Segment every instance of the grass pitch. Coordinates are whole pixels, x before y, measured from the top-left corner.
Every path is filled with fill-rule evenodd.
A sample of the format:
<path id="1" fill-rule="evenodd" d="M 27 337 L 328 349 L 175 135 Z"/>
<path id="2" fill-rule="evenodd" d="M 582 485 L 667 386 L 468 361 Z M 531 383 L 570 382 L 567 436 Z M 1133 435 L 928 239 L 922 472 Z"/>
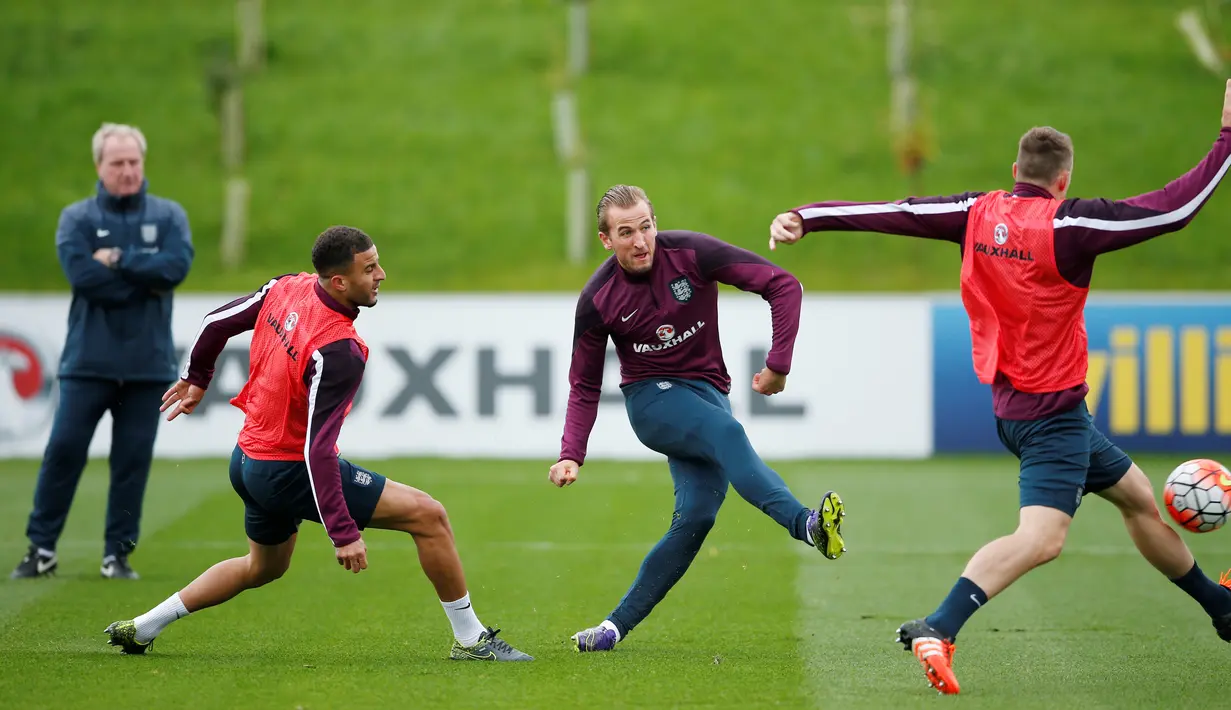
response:
<path id="1" fill-rule="evenodd" d="M 546 463 L 409 460 L 363 463 L 431 492 L 449 507 L 478 615 L 538 660 L 521 666 L 448 662 L 449 625 L 417 563 L 410 538 L 381 530 L 368 533 L 370 569 L 357 577 L 339 570 L 321 527 L 305 523 L 292 569 L 281 581 L 171 625 L 145 657 L 122 657 L 100 634 L 108 622 L 146 611 L 219 559 L 245 552 L 241 509 L 221 461 L 157 462 L 148 495 L 142 544 L 132 561 L 144 578 L 134 583 L 102 581 L 97 573 L 106 485 L 105 464 L 91 462 L 60 548 L 60 574 L 56 579 L 0 583 L 0 694 L 7 708 L 187 707 L 202 708 L 469 707 L 920 707 L 937 701 L 913 658 L 891 642 L 897 623 L 932 611 L 978 545 L 1013 528 L 1016 505 L 1015 466 L 1010 458 L 944 458 L 914 463 L 791 462 L 778 468 L 806 503 L 833 487 L 843 494 L 848 510 L 848 555 L 833 563 L 799 544 L 732 492 L 694 567 L 655 612 L 611 654 L 576 655 L 565 645 L 568 635 L 603 618 L 625 592 L 644 554 L 670 522 L 671 482 L 663 465 L 595 462 L 584 467 L 579 484 L 561 491 L 546 483 Z M 973 618 L 960 639 L 956 663 L 964 694 L 950 700 L 965 707 L 1137 708 L 1214 702 L 1225 689 L 1218 669 L 1231 650 L 1218 640 L 1201 609 L 1136 556 L 1110 504 L 1087 497 L 1062 558 L 1026 577 Z M 15 564 L 26 545 L 23 534 L 37 463 L 0 462 L 0 563 Z M 1222 531 L 1200 536 L 1183 533 L 1208 573 L 1231 563 Z M 1176 461 L 1147 456 L 1141 462 L 1159 482 Z"/>

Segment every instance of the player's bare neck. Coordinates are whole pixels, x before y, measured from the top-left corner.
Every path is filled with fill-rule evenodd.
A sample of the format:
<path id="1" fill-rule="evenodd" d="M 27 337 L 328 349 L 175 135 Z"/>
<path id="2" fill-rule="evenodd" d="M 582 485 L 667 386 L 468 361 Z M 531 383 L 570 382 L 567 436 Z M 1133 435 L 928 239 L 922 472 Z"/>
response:
<path id="1" fill-rule="evenodd" d="M 350 301 L 344 294 L 333 289 L 328 281 L 322 278 L 318 278 L 318 283 L 321 293 L 331 299 L 344 308 L 350 310 L 357 310 L 358 306 Z"/>

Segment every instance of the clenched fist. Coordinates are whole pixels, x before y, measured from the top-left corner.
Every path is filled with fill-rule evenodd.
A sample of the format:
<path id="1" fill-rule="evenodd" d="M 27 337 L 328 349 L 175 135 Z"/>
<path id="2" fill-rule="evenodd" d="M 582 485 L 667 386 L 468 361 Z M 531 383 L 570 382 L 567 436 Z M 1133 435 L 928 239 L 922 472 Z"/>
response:
<path id="1" fill-rule="evenodd" d="M 579 467 L 578 463 L 574 461 L 565 459 L 558 462 L 551 467 L 549 473 L 549 480 L 558 487 L 563 487 L 571 484 L 576 481 Z"/>
<path id="2" fill-rule="evenodd" d="M 770 250 L 775 250 L 778 242 L 789 244 L 797 242 L 803 235 L 803 222 L 799 215 L 793 212 L 787 212 L 778 215 L 771 224 L 769 246 Z"/>
<path id="3" fill-rule="evenodd" d="M 786 382 L 786 375 L 776 372 L 765 366 L 762 371 L 754 375 L 752 383 L 752 389 L 761 394 L 769 396 L 782 392 L 785 388 Z"/>

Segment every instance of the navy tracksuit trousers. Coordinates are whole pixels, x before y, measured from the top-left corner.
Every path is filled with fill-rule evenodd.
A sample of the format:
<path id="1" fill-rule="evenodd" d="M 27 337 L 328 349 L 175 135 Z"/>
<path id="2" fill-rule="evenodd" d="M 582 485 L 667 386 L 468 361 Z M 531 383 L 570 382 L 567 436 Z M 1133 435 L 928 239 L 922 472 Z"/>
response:
<path id="1" fill-rule="evenodd" d="M 102 415 L 109 410 L 113 419 L 113 437 L 109 459 L 111 475 L 106 518 L 104 555 L 128 555 L 135 547 L 138 539 L 142 507 L 160 415 L 161 398 L 167 387 L 167 383 L 133 382 L 83 378 L 61 378 L 58 406 L 36 486 L 33 509 L 28 520 L 27 535 L 32 545 L 53 551 L 62 532 L 87 459 L 89 445 Z"/>
<path id="2" fill-rule="evenodd" d="M 675 492 L 675 507 L 669 530 L 646 557 L 633 584 L 610 617 L 623 637 L 645 618 L 687 570 L 712 527 L 730 484 L 743 498 L 788 530 L 795 539 L 806 541 L 806 524 L 810 510 L 792 494 L 781 477 L 763 462 L 752 447 L 741 424 L 733 417 L 728 397 L 707 382 L 673 379 L 656 379 L 637 382 L 622 389 L 631 426 L 643 445 L 667 456 Z"/>

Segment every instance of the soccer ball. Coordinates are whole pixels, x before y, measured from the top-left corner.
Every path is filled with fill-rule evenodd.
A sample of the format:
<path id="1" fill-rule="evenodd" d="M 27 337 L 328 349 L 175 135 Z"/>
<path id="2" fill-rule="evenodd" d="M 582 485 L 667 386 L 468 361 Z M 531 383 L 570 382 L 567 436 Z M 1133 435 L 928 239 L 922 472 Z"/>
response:
<path id="1" fill-rule="evenodd" d="M 1218 462 L 1207 459 L 1195 459 L 1186 462 L 1175 468 L 1167 478 L 1164 488 L 1164 501 L 1167 511 L 1178 524 L 1190 531 L 1200 533 L 1210 532 L 1223 526 L 1231 515 L 1231 472 Z"/>

